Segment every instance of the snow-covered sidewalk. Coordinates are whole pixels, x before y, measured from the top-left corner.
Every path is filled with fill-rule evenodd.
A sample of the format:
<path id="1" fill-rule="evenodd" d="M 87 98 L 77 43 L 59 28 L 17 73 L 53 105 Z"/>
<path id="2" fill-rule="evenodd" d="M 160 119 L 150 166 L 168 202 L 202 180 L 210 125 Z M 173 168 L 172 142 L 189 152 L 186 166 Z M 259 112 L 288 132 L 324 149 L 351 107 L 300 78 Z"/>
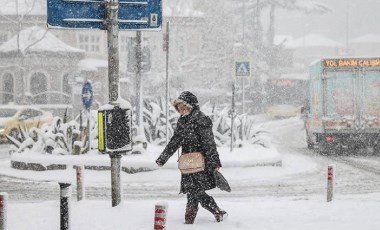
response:
<path id="1" fill-rule="evenodd" d="M 338 189 L 332 202 L 326 202 L 326 192 L 325 188 L 327 175 L 323 173 L 326 169 L 312 159 L 301 154 L 293 154 L 285 150 L 277 151 L 276 147 L 264 148 L 258 145 L 247 145 L 230 153 L 229 148 L 218 148 L 223 166 L 221 171 L 232 187 L 232 193 L 227 193 L 216 189 L 209 191 L 221 207 L 229 212 L 229 218 L 221 223 L 214 223 L 213 216 L 201 207 L 194 225 L 183 225 L 186 197 L 178 194 L 180 173 L 179 174 L 175 154 L 163 168 L 158 169 L 154 162 L 163 147 L 151 146 L 146 154 L 122 157 L 124 166 L 141 166 L 152 167 L 153 171 L 133 174 L 121 173 L 121 180 L 125 189 L 139 193 L 143 196 L 129 197 L 125 194 L 121 205 L 111 208 L 111 200 L 85 200 L 77 202 L 74 196 L 71 197 L 71 230 L 103 229 L 122 230 L 130 229 L 137 230 L 153 229 L 155 203 L 160 202 L 167 202 L 168 208 L 166 229 L 229 230 L 239 229 L 248 230 L 321 230 L 380 230 L 380 193 L 343 195 Z M 8 230 L 43 230 L 58 229 L 60 224 L 59 215 L 59 196 L 56 200 L 44 201 L 8 201 Z M 71 167 L 65 170 L 33 171 L 24 171 L 10 168 L 10 158 L 2 158 L 0 162 L 1 174 L 34 180 L 51 181 L 58 187 L 57 181 L 72 181 L 75 189 L 75 170 Z M 302 123 L 295 119 L 290 119 L 263 124 L 269 134 L 278 136 L 277 141 L 294 142 L 293 146 L 304 147 Z M 299 187 L 303 188 L 303 182 L 309 178 L 305 175 L 313 175 L 319 185 L 314 193 L 305 193 L 298 195 L 276 196 L 276 186 L 292 178 L 299 178 Z M 85 170 L 84 182 L 88 186 L 110 187 L 110 171 Z M 85 159 L 67 163 L 71 165 L 85 163 L 110 162 L 109 156 L 92 153 Z M 252 167 L 280 160 L 282 165 L 262 167 Z M 260 195 L 255 190 L 262 185 L 266 196 Z M 280 130 L 292 128 L 291 136 Z M 157 198 L 159 193 L 165 193 L 165 198 Z M 275 191 L 265 191 L 271 187 Z M 50 156 L 55 159 L 60 156 Z M 288 187 L 290 192 L 294 187 Z"/>
<path id="2" fill-rule="evenodd" d="M 168 207 L 166 229 L 180 230 L 184 229 L 211 230 L 233 230 L 237 229 L 248 230 L 282 230 L 286 229 L 299 230 L 376 230 L 380 228 L 380 219 L 378 215 L 380 211 L 380 194 L 342 196 L 332 202 L 327 203 L 324 197 L 318 196 L 291 198 L 293 197 L 281 198 L 270 197 L 250 198 L 216 198 L 218 203 L 230 213 L 228 219 L 220 223 L 215 223 L 211 214 L 201 208 L 194 225 L 183 225 L 185 203 L 185 199 L 167 201 Z M 89 201 L 71 202 L 71 230 L 102 230 L 106 229 L 119 230 L 146 230 L 153 229 L 155 200 L 136 200 L 122 202 L 119 206 L 112 208 L 110 201 Z M 59 215 L 59 200 L 39 203 L 10 203 L 8 212 L 9 218 L 9 230 L 42 230 L 58 229 L 60 224 Z"/>

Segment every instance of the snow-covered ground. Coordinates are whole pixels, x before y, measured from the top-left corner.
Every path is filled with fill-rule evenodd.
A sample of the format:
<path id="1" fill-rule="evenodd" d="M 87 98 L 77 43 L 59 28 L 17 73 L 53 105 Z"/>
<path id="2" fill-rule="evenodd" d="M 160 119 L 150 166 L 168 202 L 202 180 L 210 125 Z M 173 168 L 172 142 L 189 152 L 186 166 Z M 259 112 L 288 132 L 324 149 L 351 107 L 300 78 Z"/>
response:
<path id="1" fill-rule="evenodd" d="M 259 123 L 257 127 L 268 131 L 268 135 L 274 144 L 269 149 L 248 145 L 231 153 L 228 148 L 218 148 L 224 167 L 220 170 L 229 181 L 233 191 L 229 193 L 214 189 L 209 192 L 221 207 L 230 213 L 228 219 L 221 223 L 215 223 L 211 214 L 201 208 L 194 225 L 183 225 L 186 196 L 178 194 L 180 173 L 175 169 L 177 156 L 173 156 L 170 162 L 163 168 L 148 172 L 133 174 L 121 173 L 124 194 L 122 204 L 112 208 L 109 195 L 105 194 L 106 200 L 91 198 L 78 202 L 75 196 L 71 196 L 71 229 L 111 229 L 115 230 L 134 229 L 153 229 L 154 207 L 157 202 L 166 202 L 168 206 L 166 229 L 216 229 L 220 230 L 243 229 L 317 229 L 352 230 L 356 229 L 373 230 L 380 228 L 380 220 L 377 215 L 380 211 L 380 190 L 363 192 L 352 187 L 345 188 L 337 186 L 333 202 L 326 202 L 326 165 L 320 163 L 319 159 L 299 153 L 306 150 L 305 146 L 303 124 L 299 118 Z M 22 201 L 12 198 L 12 191 L 8 189 L 10 197 L 7 213 L 8 217 L 8 230 L 24 230 L 57 229 L 59 225 L 59 195 L 53 200 Z M 75 173 L 73 169 L 40 172 L 15 170 L 9 167 L 9 157 L 0 158 L 0 174 L 43 181 L 75 181 Z M 85 170 L 85 186 L 109 189 L 110 185 L 110 172 Z M 124 164 L 143 164 L 155 167 L 150 161 L 158 155 L 163 147 L 151 146 L 145 160 L 136 156 L 123 157 Z M 277 161 L 281 160 L 283 166 L 261 166 L 251 167 L 256 163 L 270 160 Z M 353 172 L 345 180 L 356 180 Z M 58 190 L 58 182 L 47 182 L 55 184 Z M 294 148 L 303 150 L 295 153 Z M 351 188 L 356 191 L 350 193 Z"/>

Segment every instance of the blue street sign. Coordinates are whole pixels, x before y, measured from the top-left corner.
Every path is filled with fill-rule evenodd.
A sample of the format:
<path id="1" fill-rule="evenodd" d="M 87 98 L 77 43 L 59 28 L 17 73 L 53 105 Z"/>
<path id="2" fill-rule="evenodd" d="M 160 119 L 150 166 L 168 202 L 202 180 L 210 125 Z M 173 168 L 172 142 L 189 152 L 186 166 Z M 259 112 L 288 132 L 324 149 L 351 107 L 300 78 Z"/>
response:
<path id="1" fill-rule="evenodd" d="M 106 30 L 106 0 L 48 0 L 48 28 L 61 28 L 84 29 L 99 29 Z M 161 4 L 162 0 L 119 0 L 118 21 L 119 29 L 124 30 L 158 30 L 161 28 L 162 20 L 162 9 Z"/>
<path id="2" fill-rule="evenodd" d="M 235 64 L 235 76 L 238 77 L 250 76 L 251 69 L 249 61 L 236 61 Z"/>
<path id="3" fill-rule="evenodd" d="M 82 90 L 82 94 L 81 94 L 83 106 L 86 108 L 84 109 L 90 109 L 91 105 L 92 105 L 93 95 L 92 85 L 91 85 L 90 81 L 86 81 L 86 82 L 83 86 Z"/>

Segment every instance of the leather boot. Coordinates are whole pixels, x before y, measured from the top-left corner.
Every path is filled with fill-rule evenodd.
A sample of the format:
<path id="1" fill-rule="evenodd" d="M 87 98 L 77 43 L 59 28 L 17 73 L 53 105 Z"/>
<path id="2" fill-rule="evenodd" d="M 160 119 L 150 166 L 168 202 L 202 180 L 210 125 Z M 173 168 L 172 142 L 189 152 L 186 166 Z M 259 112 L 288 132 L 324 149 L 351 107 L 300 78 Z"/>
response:
<path id="1" fill-rule="evenodd" d="M 214 213 L 214 215 L 216 222 L 220 222 L 224 220 L 226 216 L 228 216 L 227 212 L 221 209 L 218 209 L 218 212 Z"/>
<path id="2" fill-rule="evenodd" d="M 186 208 L 185 217 L 185 224 L 193 224 L 195 220 L 198 210 L 198 208 Z"/>
<path id="3" fill-rule="evenodd" d="M 204 208 L 213 214 L 215 218 L 216 222 L 220 222 L 228 215 L 227 212 L 219 208 L 212 196 L 205 196 L 201 202 L 202 207 Z"/>

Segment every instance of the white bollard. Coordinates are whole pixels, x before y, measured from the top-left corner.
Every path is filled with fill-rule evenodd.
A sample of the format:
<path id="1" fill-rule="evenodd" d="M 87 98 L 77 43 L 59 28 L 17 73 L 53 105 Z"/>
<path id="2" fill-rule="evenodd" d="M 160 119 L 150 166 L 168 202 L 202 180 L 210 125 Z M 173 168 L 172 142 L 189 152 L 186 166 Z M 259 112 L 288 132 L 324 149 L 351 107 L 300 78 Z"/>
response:
<path id="1" fill-rule="evenodd" d="M 165 230 L 166 228 L 166 222 L 167 204 L 165 203 L 157 203 L 155 206 L 155 211 L 154 226 L 154 230 Z"/>
<path id="2" fill-rule="evenodd" d="M 334 190 L 335 172 L 335 165 L 333 164 L 329 165 L 328 164 L 327 177 L 327 202 L 329 202 L 333 200 Z"/>
<path id="3" fill-rule="evenodd" d="M 77 201 L 83 200 L 85 195 L 84 178 L 84 166 L 77 166 L 79 165 L 75 166 L 76 171 L 77 189 Z"/>
<path id="4" fill-rule="evenodd" d="M 0 195 L 0 230 L 6 230 L 7 228 L 7 206 L 8 194 L 5 192 L 1 192 Z"/>

